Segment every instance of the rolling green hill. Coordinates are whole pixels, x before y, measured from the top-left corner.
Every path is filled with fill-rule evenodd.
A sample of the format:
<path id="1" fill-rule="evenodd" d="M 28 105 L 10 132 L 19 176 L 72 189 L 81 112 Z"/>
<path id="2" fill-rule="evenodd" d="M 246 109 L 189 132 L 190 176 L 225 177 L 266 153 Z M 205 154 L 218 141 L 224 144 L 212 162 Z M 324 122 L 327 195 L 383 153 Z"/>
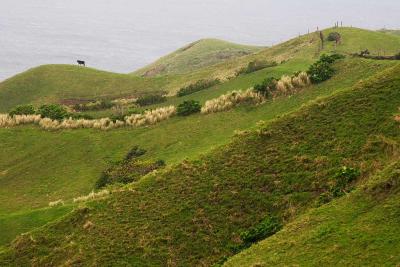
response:
<path id="1" fill-rule="evenodd" d="M 33 104 L 58 103 L 68 99 L 86 99 L 135 96 L 145 93 L 158 92 L 162 90 L 164 83 L 162 79 L 154 79 L 142 78 L 124 74 L 118 74 L 70 65 L 46 65 L 29 70 L 0 83 L 0 111 L 4 112 L 17 105 L 30 103 Z"/>
<path id="2" fill-rule="evenodd" d="M 135 74 L 118 74 L 67 65 L 48 65 L 35 68 L 20 74 L 0 83 L 0 112 L 4 112 L 19 104 L 28 104 L 59 103 L 67 100 L 108 98 L 110 99 L 148 94 L 164 91 L 172 95 L 183 86 L 190 84 L 201 79 L 218 78 L 225 81 L 234 77 L 237 70 L 246 66 L 250 62 L 256 60 L 263 60 L 281 62 L 285 62 L 305 68 L 319 57 L 320 53 L 335 51 L 334 43 L 327 43 L 324 49 L 320 49 L 319 35 L 315 33 L 310 33 L 269 48 L 249 47 L 231 44 L 219 40 L 207 39 L 193 44 L 168 56 L 155 64 L 166 61 L 173 65 L 174 69 L 189 70 L 183 74 L 178 71 L 168 72 L 159 77 L 146 78 L 140 77 Z M 393 54 L 398 52 L 400 45 L 400 36 L 393 35 L 372 31 L 354 28 L 340 28 L 338 29 L 328 29 L 324 31 L 326 37 L 330 31 L 338 31 L 343 37 L 342 44 L 335 50 L 345 53 L 354 53 L 367 48 L 374 54 Z M 220 64 L 219 60 L 210 62 L 210 57 L 214 58 L 216 52 L 225 49 L 236 51 L 250 50 L 256 53 L 226 59 Z M 199 62 L 196 68 L 192 67 L 193 62 Z"/>
<path id="3" fill-rule="evenodd" d="M 319 196 L 328 190 L 333 181 L 334 174 L 344 166 L 360 169 L 362 175 L 347 188 L 356 187 L 354 193 L 356 197 L 364 181 L 373 181 L 374 177 L 389 177 L 378 173 L 395 160 L 398 154 L 399 126 L 394 117 L 400 102 L 400 65 L 396 65 L 348 89 L 343 88 L 332 95 L 305 106 L 296 112 L 271 121 L 257 130 L 240 134 L 230 143 L 218 148 L 194 161 L 185 161 L 161 173 L 150 175 L 129 186 L 126 191 L 115 192 L 107 199 L 88 203 L 67 216 L 40 229 L 19 237 L 0 254 L 0 264 L 31 265 L 103 265 L 111 262 L 116 265 L 163 266 L 167 265 L 184 266 L 211 265 L 232 254 L 232 248 L 241 243 L 239 233 L 254 226 L 267 216 L 276 216 L 286 225 L 318 203 Z M 390 191 L 385 207 L 389 213 L 377 209 L 365 214 L 362 210 L 377 203 L 369 194 L 365 197 L 369 202 L 358 204 L 354 201 L 355 214 L 362 214 L 359 230 L 368 219 L 384 222 L 391 221 L 378 229 L 395 231 L 388 241 L 378 236 L 379 231 L 365 240 L 375 240 L 373 246 L 367 247 L 371 251 L 359 258 L 360 265 L 368 265 L 379 252 L 378 262 L 398 262 L 399 249 L 398 228 L 393 226 L 399 218 L 396 212 L 397 180 L 388 184 L 386 179 L 377 190 Z M 355 220 L 351 214 L 346 218 L 346 210 L 333 208 L 337 216 L 329 213 L 331 221 L 347 223 Z M 321 227 L 314 236 L 323 240 L 340 227 L 329 223 Z M 342 257 L 344 265 L 351 263 L 351 252 L 348 257 Z M 340 200 L 320 207 L 332 209 Z M 383 174 L 396 172 L 389 167 Z M 327 253 L 332 253 L 332 249 L 327 242 Z M 360 240 L 360 248 L 367 245 Z"/>
<path id="4" fill-rule="evenodd" d="M 191 72 L 209 66 L 224 62 L 224 61 L 240 57 L 254 53 L 263 49 L 262 47 L 250 46 L 236 44 L 216 39 L 203 39 L 192 43 L 168 55 L 161 58 L 155 62 L 133 73 L 147 77 L 171 74 L 179 74 Z"/>

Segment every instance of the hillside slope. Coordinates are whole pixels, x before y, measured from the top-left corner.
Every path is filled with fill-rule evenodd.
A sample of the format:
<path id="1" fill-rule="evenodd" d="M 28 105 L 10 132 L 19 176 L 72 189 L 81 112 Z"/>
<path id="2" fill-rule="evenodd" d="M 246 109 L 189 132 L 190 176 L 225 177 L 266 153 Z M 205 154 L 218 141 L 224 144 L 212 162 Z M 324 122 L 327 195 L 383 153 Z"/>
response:
<path id="1" fill-rule="evenodd" d="M 362 175 L 358 181 L 369 178 L 393 160 L 399 140 L 399 126 L 392 117 L 400 104 L 400 66 L 398 65 L 366 81 L 358 84 L 352 90 L 340 92 L 326 99 L 322 99 L 296 113 L 278 119 L 257 131 L 241 134 L 230 144 L 220 148 L 196 161 L 186 161 L 161 173 L 150 175 L 133 185 L 126 191 L 114 193 L 110 198 L 100 201 L 91 202 L 55 223 L 18 238 L 12 245 L 0 254 L 0 265 L 14 264 L 19 265 L 105 265 L 111 263 L 115 265 L 160 266 L 170 265 L 179 266 L 209 266 L 226 256 L 232 255 L 231 248 L 241 243 L 239 233 L 255 225 L 266 216 L 275 215 L 285 223 L 290 221 L 313 205 L 320 195 L 328 189 L 334 175 L 343 165 L 361 169 Z M 381 260 L 390 260 L 390 254 L 380 254 Z M 368 254 L 362 259 L 365 264 L 374 254 Z M 398 247 L 398 239 L 393 239 L 394 249 Z"/>
<path id="2" fill-rule="evenodd" d="M 161 58 L 155 62 L 145 67 L 134 72 L 135 74 L 147 77 L 170 74 L 179 74 L 191 72 L 217 63 L 221 63 L 227 60 L 251 54 L 260 50 L 263 49 L 262 47 L 250 46 L 236 44 L 216 39 L 203 39 L 192 43 L 172 53 Z"/>
<path id="3" fill-rule="evenodd" d="M 132 129 L 126 128 L 104 131 L 83 129 L 79 130 L 45 131 L 37 127 L 27 126 L 0 130 L 0 200 L 0 214 L 45 206 L 51 201 L 70 199 L 77 196 L 88 193 L 92 190 L 96 180 L 109 163 L 122 159 L 131 147 L 138 145 L 148 151 L 145 156 L 153 160 L 162 159 L 169 164 L 176 164 L 186 158 L 194 159 L 203 153 L 209 152 L 211 148 L 227 143 L 236 130 L 245 130 L 253 126 L 260 120 L 268 121 L 286 113 L 292 112 L 309 102 L 342 90 L 347 90 L 361 79 L 366 79 L 370 76 L 393 65 L 391 61 L 379 61 L 346 59 L 335 66 L 337 73 L 330 81 L 311 87 L 289 98 L 284 97 L 261 106 L 236 108 L 230 111 L 207 115 L 196 115 L 185 118 L 177 117 L 153 126 Z M 298 68 L 286 66 L 280 66 L 271 70 L 256 73 L 233 80 L 216 88 L 205 90 L 189 97 L 203 102 L 233 89 L 246 89 L 268 77 L 292 73 Z M 186 99 L 173 99 L 165 104 L 177 104 Z"/>
<path id="4" fill-rule="evenodd" d="M 397 155 L 393 159 L 394 163 L 388 165 L 385 169 L 369 179 L 362 187 L 342 198 L 332 203 L 313 210 L 291 223 L 287 227 L 277 234 L 243 252 L 229 260 L 224 266 L 235 266 L 239 267 L 246 266 L 398 266 L 400 262 L 400 233 L 399 229 L 400 219 L 400 164 Z"/>

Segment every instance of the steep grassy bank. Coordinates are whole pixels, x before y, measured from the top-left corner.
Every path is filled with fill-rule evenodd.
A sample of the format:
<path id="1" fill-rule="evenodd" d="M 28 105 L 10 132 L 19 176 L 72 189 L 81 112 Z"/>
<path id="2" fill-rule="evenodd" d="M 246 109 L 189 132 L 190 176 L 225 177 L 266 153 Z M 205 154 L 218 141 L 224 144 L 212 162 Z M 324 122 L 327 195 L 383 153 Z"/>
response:
<path id="1" fill-rule="evenodd" d="M 291 223 L 283 230 L 274 236 L 263 241 L 229 260 L 224 266 L 322 266 L 397 266 L 400 262 L 400 232 L 398 226 L 400 222 L 400 175 L 399 157 L 393 157 L 394 164 L 389 164 L 385 169 L 369 179 L 362 187 L 340 199 L 329 204 L 313 210 Z"/>
<path id="2" fill-rule="evenodd" d="M 259 131 L 240 135 L 231 143 L 218 149 L 196 161 L 186 161 L 162 173 L 146 177 L 125 192 L 116 193 L 108 199 L 91 203 L 85 208 L 78 209 L 67 218 L 17 239 L 12 246 L 1 254 L 0 263 L 4 265 L 11 263 L 19 265 L 33 264 L 40 265 L 104 265 L 111 262 L 116 265 L 138 265 L 143 266 L 166 265 L 188 266 L 197 265 L 211 265 L 223 257 L 231 255 L 231 247 L 240 244 L 239 233 L 255 225 L 268 214 L 277 216 L 284 222 L 290 221 L 315 203 L 320 194 L 327 190 L 336 171 L 343 166 L 358 168 L 363 172 L 359 181 L 368 178 L 391 161 L 399 141 L 399 128 L 393 117 L 400 103 L 400 66 L 396 66 L 365 82 L 359 84 L 350 91 L 344 91 L 306 107 L 300 111 L 273 121 Z M 384 253 L 382 260 L 390 256 Z"/>

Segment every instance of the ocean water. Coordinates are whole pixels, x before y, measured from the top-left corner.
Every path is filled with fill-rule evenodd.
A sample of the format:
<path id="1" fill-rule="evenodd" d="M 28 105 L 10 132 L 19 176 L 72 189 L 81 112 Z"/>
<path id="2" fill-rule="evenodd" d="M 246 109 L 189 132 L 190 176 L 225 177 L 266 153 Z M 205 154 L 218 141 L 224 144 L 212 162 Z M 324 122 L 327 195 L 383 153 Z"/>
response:
<path id="1" fill-rule="evenodd" d="M 305 0 L 301 1 L 291 0 L 150 0 L 143 1 L 129 0 L 0 0 L 0 81 L 37 65 L 59 63 L 74 64 L 78 58 L 84 60 L 92 67 L 116 72 L 129 73 L 190 42 L 203 38 L 218 38 L 239 43 L 261 45 L 271 45 L 316 28 L 332 26 L 335 21 L 343 21 L 344 25 L 374 29 L 386 28 L 400 28 L 400 0 L 390 0 L 371 1 L 365 0 Z"/>

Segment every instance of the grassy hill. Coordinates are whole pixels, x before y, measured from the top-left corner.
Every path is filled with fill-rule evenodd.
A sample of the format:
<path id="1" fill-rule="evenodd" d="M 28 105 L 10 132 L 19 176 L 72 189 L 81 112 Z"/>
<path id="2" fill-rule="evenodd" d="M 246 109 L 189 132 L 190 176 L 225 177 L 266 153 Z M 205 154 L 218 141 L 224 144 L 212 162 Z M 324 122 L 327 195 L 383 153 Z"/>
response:
<path id="1" fill-rule="evenodd" d="M 335 173 L 344 166 L 360 169 L 362 174 L 351 186 L 358 188 L 365 181 L 371 181 L 398 156 L 399 126 L 393 117 L 400 103 L 400 64 L 348 89 L 341 90 L 329 97 L 320 99 L 296 112 L 271 121 L 257 131 L 240 134 L 231 142 L 194 161 L 185 161 L 169 168 L 164 172 L 148 176 L 129 186 L 129 190 L 115 193 L 107 199 L 89 203 L 57 221 L 18 238 L 0 254 L 0 264 L 34 265 L 102 265 L 112 262 L 116 265 L 136 265 L 143 266 L 166 265 L 185 266 L 210 265 L 225 257 L 233 254 L 231 248 L 241 243 L 239 233 L 256 225 L 266 216 L 274 215 L 290 228 L 290 222 L 316 204 L 320 195 L 328 190 Z M 378 209 L 366 214 L 361 211 L 376 202 L 369 193 L 366 198 L 369 202 L 361 203 L 354 214 L 364 214 L 354 227 L 360 226 L 360 231 L 374 230 L 361 227 L 371 218 L 377 222 L 386 222 L 388 216 L 390 222 L 381 227 L 369 240 L 376 240 L 371 246 L 355 233 L 361 248 L 367 246 L 370 251 L 358 259 L 361 265 L 368 265 L 377 252 L 380 256 L 375 262 L 398 262 L 399 249 L 398 228 L 393 226 L 398 218 L 396 211 L 397 189 L 396 182 L 389 184 L 385 181 L 378 189 L 387 190 L 393 187 L 392 198 L 388 198 L 385 207 L 388 213 Z M 317 242 L 341 227 L 327 224 L 314 237 Z M 390 250 L 380 254 L 389 243 L 377 235 L 384 230 L 392 230 Z M 350 223 L 354 215 L 340 217 L 346 210 L 337 209 L 337 214 L 330 214 L 330 220 L 341 220 Z M 351 263 L 351 253 L 340 262 L 346 265 Z M 337 201 L 320 208 L 332 209 Z M 351 239 L 353 235 L 349 234 L 343 238 Z M 334 251 L 341 249 L 327 246 Z"/>
<path id="2" fill-rule="evenodd" d="M 241 45 L 232 43 L 216 39 L 203 39 L 192 43 L 172 53 L 161 58 L 155 62 L 133 73 L 147 77 L 171 74 L 179 74 L 191 72 L 209 66 L 214 65 L 217 63 L 221 63 L 227 60 L 248 55 L 261 50 L 264 48 L 255 46 Z"/>
<path id="3" fill-rule="evenodd" d="M 320 49 L 319 34 L 312 33 L 298 37 L 281 44 L 268 48 L 247 48 L 256 53 L 227 59 L 221 63 L 209 61 L 210 54 L 216 53 L 225 47 L 231 47 L 232 51 L 245 50 L 242 46 L 215 40 L 206 40 L 198 42 L 192 47 L 183 51 L 181 50 L 161 60 L 173 62 L 176 69 L 188 70 L 185 74 L 167 73 L 159 77 L 145 78 L 139 77 L 135 74 L 118 74 L 67 65 L 50 65 L 38 67 L 20 74 L 0 83 L 0 112 L 4 112 L 17 105 L 30 103 L 39 104 L 54 102 L 62 102 L 67 99 L 115 98 L 140 95 L 155 92 L 165 91 L 172 95 L 183 86 L 190 84 L 201 79 L 218 78 L 225 81 L 234 77 L 237 70 L 246 66 L 250 62 L 256 60 L 263 60 L 281 62 L 285 62 L 305 68 L 319 57 L 320 53 L 335 51 L 334 43 L 327 43 L 324 49 Z M 400 36 L 354 28 L 324 29 L 325 36 L 334 31 L 338 31 L 343 36 L 343 43 L 335 50 L 345 53 L 354 53 L 367 48 L 374 54 L 393 54 L 398 52 L 400 45 Z M 198 67 L 192 68 L 193 62 L 198 62 Z"/>
<path id="4" fill-rule="evenodd" d="M 35 104 L 52 103 L 58 103 L 68 99 L 79 99 L 110 98 L 132 96 L 136 96 L 145 93 L 158 92 L 163 90 L 164 81 L 161 79 L 152 79 L 144 78 L 123 74 L 118 74 L 70 65 L 44 65 L 24 72 L 0 83 L 0 111 L 4 112 L 17 105 L 29 103 Z"/>

